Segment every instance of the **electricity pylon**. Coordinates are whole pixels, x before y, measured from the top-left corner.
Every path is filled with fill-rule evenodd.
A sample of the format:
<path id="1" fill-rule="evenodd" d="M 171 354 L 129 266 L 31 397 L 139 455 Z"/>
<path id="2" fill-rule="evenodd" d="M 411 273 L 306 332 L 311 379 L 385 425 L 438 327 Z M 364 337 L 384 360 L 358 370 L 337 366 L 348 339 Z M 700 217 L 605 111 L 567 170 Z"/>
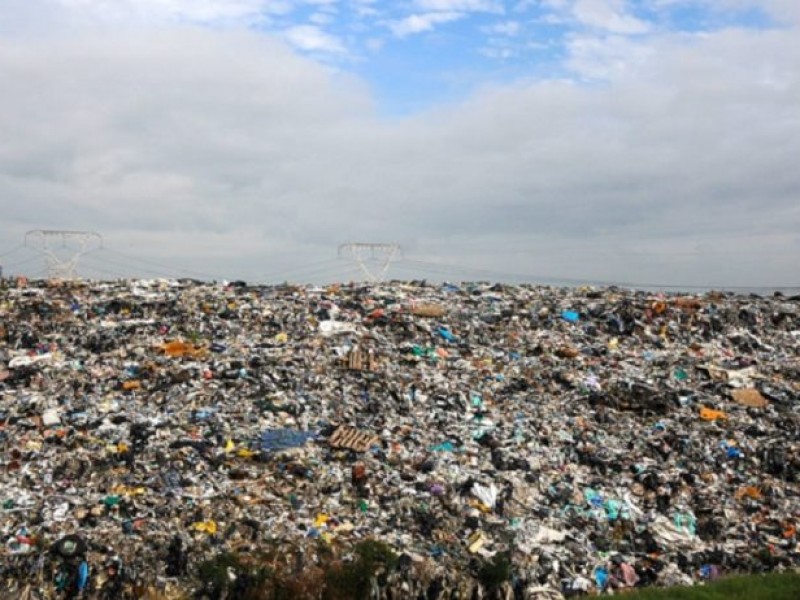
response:
<path id="1" fill-rule="evenodd" d="M 339 246 L 338 251 L 340 257 L 348 258 L 356 262 L 361 270 L 370 282 L 378 282 L 383 280 L 393 260 L 400 257 L 403 251 L 399 244 L 389 243 L 344 243 Z M 368 266 L 368 262 L 378 265 L 378 270 L 375 274 Z"/>
<path id="2" fill-rule="evenodd" d="M 45 254 L 49 278 L 55 278 L 72 279 L 76 277 L 77 266 L 81 257 L 88 252 L 103 247 L 103 240 L 101 234 L 91 231 L 51 230 L 31 230 L 26 233 L 24 239 L 24 245 L 39 250 Z"/>

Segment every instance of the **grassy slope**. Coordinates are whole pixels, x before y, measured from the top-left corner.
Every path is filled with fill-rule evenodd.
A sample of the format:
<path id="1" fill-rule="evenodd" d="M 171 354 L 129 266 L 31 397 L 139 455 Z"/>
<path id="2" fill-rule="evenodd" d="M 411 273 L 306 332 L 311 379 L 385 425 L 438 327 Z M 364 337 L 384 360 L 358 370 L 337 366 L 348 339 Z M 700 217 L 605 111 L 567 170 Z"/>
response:
<path id="1" fill-rule="evenodd" d="M 620 595 L 626 600 L 800 600 L 800 574 L 796 573 L 746 576 L 726 578 L 708 585 L 688 588 L 650 589 L 628 594 Z"/>

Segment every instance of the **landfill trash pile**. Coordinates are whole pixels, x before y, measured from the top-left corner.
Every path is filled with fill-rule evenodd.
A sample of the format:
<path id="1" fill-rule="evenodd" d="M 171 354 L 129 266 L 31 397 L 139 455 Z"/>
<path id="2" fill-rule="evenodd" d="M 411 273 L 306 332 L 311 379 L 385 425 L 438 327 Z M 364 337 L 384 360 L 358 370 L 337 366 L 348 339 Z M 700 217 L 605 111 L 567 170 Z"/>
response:
<path id="1" fill-rule="evenodd" d="M 402 282 L 328 287 L 198 283 L 193 281 L 5 282 L 0 293 L 0 530 L 0 598 L 257 598 L 256 591 L 287 589 L 298 598 L 563 598 L 638 587 L 700 583 L 728 573 L 793 569 L 800 566 L 800 400 L 800 298 L 740 296 L 730 294 L 670 295 L 615 289 Z"/>

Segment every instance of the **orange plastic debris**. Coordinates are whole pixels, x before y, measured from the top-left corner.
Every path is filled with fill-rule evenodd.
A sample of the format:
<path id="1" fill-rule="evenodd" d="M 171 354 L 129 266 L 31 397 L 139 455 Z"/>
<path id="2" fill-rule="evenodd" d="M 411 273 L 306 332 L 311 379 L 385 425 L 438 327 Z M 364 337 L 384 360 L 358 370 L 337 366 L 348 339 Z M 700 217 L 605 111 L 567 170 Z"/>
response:
<path id="1" fill-rule="evenodd" d="M 758 500 L 762 498 L 762 494 L 761 490 L 757 487 L 753 486 L 746 486 L 748 487 L 743 487 L 738 490 L 735 495 L 736 499 L 740 500 L 745 497 L 752 498 L 750 499 Z"/>
<path id="2" fill-rule="evenodd" d="M 700 410 L 700 418 L 704 420 L 711 421 L 728 418 L 727 414 L 721 411 L 716 410 L 703 407 Z"/>
<path id="3" fill-rule="evenodd" d="M 652 304 L 652 309 L 655 314 L 661 314 L 665 312 L 667 308 L 666 302 L 662 302 L 658 301 Z"/>
<path id="4" fill-rule="evenodd" d="M 185 357 L 183 356 L 196 357 L 202 355 L 204 351 L 204 349 L 182 341 L 172 341 L 161 345 L 161 349 L 170 357 Z"/>
<path id="5" fill-rule="evenodd" d="M 127 391 L 137 390 L 141 389 L 141 382 L 137 380 L 132 380 L 130 381 L 125 381 L 123 384 L 123 389 Z"/>

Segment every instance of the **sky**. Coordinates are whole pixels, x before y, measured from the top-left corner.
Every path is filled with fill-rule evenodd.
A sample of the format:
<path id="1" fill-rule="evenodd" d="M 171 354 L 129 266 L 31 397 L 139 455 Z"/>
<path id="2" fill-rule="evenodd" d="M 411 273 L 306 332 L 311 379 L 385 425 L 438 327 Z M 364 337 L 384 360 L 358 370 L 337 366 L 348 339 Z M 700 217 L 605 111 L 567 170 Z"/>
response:
<path id="1" fill-rule="evenodd" d="M 387 276 L 400 278 L 618 282 L 682 287 L 800 287 L 800 1 L 787 0 L 237 0 L 0 0 L 0 261 L 6 274 L 46 274 L 45 249 L 66 261 L 76 242 L 24 236 L 30 230 L 87 230 L 101 233 L 104 247 L 87 246 L 77 272 L 88 277 L 185 275 L 254 281 L 327 281 L 360 278 L 355 262 L 336 253 L 340 244 L 368 242 L 400 244 Z"/>

